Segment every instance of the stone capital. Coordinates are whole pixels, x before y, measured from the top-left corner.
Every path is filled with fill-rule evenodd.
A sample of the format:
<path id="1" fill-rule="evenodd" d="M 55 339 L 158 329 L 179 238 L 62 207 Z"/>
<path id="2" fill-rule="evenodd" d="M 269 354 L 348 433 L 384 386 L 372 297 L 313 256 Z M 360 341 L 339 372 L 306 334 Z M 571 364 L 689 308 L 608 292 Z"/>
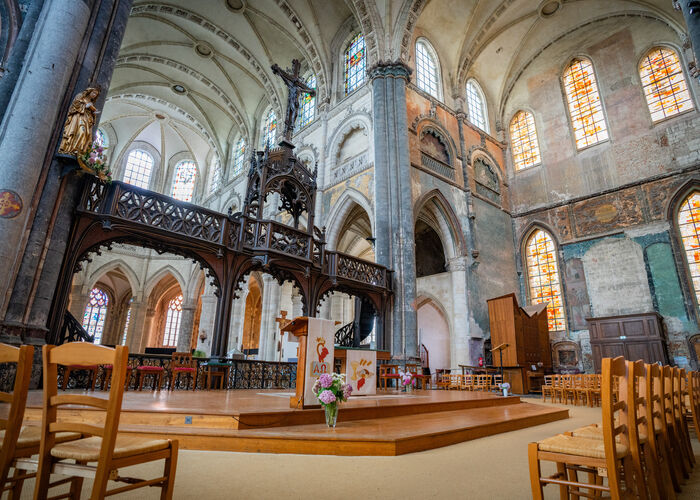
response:
<path id="1" fill-rule="evenodd" d="M 406 82 L 410 81 L 410 76 L 413 70 L 401 61 L 381 61 L 368 69 L 368 74 L 371 81 L 377 78 L 403 78 Z"/>
<path id="2" fill-rule="evenodd" d="M 448 272 L 462 271 L 466 271 L 468 266 L 466 257 L 461 256 L 459 257 L 453 258 L 448 261 Z"/>

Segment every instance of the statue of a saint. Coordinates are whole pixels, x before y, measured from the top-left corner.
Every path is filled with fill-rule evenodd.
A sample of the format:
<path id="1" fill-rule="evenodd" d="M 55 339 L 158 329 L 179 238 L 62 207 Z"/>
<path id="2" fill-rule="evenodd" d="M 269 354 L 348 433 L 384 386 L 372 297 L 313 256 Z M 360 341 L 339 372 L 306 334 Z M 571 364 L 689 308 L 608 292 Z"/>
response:
<path id="1" fill-rule="evenodd" d="M 93 141 L 92 130 L 95 123 L 95 116 L 99 113 L 95 107 L 94 103 L 99 95 L 100 91 L 95 88 L 89 88 L 76 96 L 69 109 L 64 127 L 62 139 L 59 149 L 59 153 L 80 156 L 86 153 Z"/>
<path id="2" fill-rule="evenodd" d="M 298 59 L 292 60 L 292 70 L 283 71 L 277 64 L 273 64 L 271 68 L 273 72 L 282 78 L 288 89 L 288 100 L 283 133 L 285 140 L 290 141 L 300 106 L 299 99 L 301 92 L 306 93 L 314 97 L 316 94 L 315 90 L 308 87 L 299 75 L 301 65 Z"/>

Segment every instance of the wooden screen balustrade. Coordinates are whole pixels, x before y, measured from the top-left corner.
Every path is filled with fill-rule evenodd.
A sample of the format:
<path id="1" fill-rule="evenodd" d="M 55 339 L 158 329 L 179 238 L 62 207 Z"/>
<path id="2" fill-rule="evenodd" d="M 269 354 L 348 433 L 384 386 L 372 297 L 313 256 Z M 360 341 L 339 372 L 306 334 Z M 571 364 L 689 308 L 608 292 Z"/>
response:
<path id="1" fill-rule="evenodd" d="M 196 259 L 218 291 L 217 313 L 212 342 L 213 355 L 225 356 L 227 331 L 231 316 L 231 303 L 245 276 L 255 269 L 271 274 L 280 281 L 291 280 L 299 287 L 302 296 L 305 316 L 316 310 L 321 301 L 329 293 L 335 290 L 370 299 L 379 315 L 377 339 L 380 348 L 388 347 L 387 314 L 391 299 L 391 271 L 381 265 L 338 252 L 325 250 L 325 232 L 314 227 L 310 230 L 292 227 L 278 221 L 262 219 L 258 207 L 260 197 L 251 196 L 250 206 L 243 212 L 226 215 L 118 181 L 105 185 L 90 176 L 85 176 L 82 196 L 79 202 L 49 319 L 48 343 L 59 344 L 73 274 L 92 253 L 98 253 L 116 243 L 135 245 Z"/>

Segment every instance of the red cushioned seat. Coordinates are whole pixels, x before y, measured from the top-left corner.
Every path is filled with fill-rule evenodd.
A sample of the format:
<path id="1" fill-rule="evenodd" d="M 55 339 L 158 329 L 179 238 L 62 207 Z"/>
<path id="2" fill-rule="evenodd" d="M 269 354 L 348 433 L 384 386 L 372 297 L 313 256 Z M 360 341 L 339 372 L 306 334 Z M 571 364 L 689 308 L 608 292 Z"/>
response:
<path id="1" fill-rule="evenodd" d="M 174 371 L 195 372 L 195 368 L 191 367 L 175 367 L 171 369 Z"/>
<path id="2" fill-rule="evenodd" d="M 163 367 L 155 366 L 140 366 L 136 368 L 138 369 L 136 370 L 151 371 L 163 371 Z"/>

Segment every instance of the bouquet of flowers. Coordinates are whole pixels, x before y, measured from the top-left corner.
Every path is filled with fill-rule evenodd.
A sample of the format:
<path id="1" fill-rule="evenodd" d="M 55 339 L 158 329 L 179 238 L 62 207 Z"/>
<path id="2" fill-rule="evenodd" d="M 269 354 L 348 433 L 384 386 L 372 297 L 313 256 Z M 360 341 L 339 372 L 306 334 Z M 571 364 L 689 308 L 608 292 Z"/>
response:
<path id="1" fill-rule="evenodd" d="M 503 383 L 499 384 L 499 388 L 503 391 L 503 395 L 506 396 L 508 395 L 508 392 L 511 386 L 510 385 L 508 382 L 501 382 Z"/>
<path id="2" fill-rule="evenodd" d="M 78 161 L 83 169 L 95 175 L 103 182 L 111 183 L 112 179 L 112 174 L 106 162 L 104 154 L 105 148 L 94 141 L 83 156 L 78 157 Z"/>
<path id="3" fill-rule="evenodd" d="M 352 385 L 345 383 L 345 376 L 335 373 L 332 374 L 322 374 L 313 385 L 312 390 L 319 400 L 325 411 L 326 421 L 329 427 L 334 427 L 337 419 L 338 405 L 339 403 L 347 401 L 352 392 Z"/>
<path id="4" fill-rule="evenodd" d="M 412 386 L 416 386 L 416 380 L 411 372 L 407 371 L 405 372 L 401 371 L 399 372 L 401 383 L 405 389 L 407 389 Z"/>

